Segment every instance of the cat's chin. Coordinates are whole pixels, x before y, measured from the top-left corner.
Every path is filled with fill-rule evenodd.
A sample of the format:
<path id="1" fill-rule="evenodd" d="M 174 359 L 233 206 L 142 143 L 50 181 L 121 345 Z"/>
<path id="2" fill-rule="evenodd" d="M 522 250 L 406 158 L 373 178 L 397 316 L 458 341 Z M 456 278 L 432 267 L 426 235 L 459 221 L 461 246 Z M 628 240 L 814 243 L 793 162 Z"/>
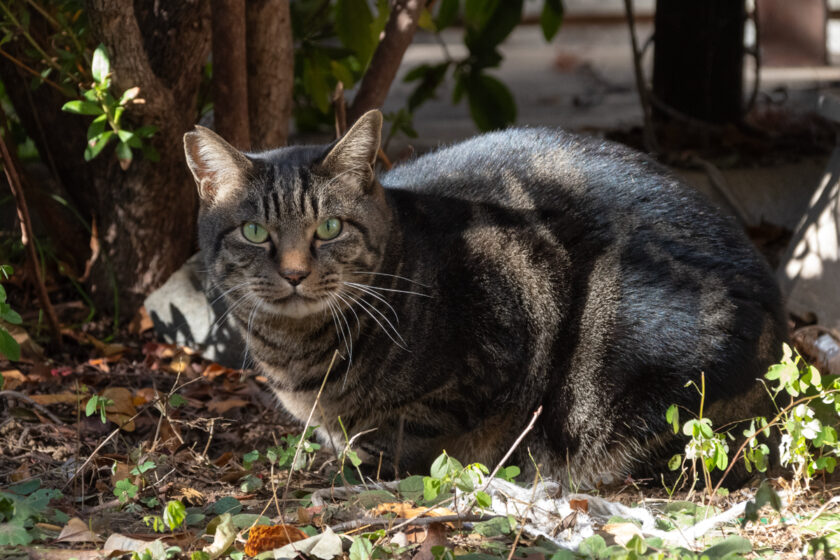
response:
<path id="1" fill-rule="evenodd" d="M 303 319 L 312 315 L 325 313 L 329 309 L 328 299 L 324 298 L 315 299 L 298 295 L 293 295 L 277 303 L 267 302 L 263 302 L 262 307 L 263 311 L 278 316 L 295 319 Z"/>

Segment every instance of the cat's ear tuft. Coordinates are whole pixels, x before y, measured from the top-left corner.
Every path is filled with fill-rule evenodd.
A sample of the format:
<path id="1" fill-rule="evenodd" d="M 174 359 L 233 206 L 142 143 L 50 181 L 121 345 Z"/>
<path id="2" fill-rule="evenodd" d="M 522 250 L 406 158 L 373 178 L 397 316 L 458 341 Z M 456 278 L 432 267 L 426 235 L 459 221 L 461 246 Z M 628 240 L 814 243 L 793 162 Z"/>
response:
<path id="1" fill-rule="evenodd" d="M 204 204 L 219 204 L 244 187 L 252 164 L 248 158 L 229 144 L 215 132 L 197 125 L 195 130 L 184 135 L 184 146 L 187 163 L 197 184 L 199 196 Z"/>
<path id="2" fill-rule="evenodd" d="M 381 112 L 377 110 L 371 110 L 360 117 L 325 157 L 319 167 L 330 176 L 336 177 L 340 175 L 352 175 L 357 177 L 367 184 L 371 182 L 374 176 L 373 169 L 380 146 L 383 118 Z"/>

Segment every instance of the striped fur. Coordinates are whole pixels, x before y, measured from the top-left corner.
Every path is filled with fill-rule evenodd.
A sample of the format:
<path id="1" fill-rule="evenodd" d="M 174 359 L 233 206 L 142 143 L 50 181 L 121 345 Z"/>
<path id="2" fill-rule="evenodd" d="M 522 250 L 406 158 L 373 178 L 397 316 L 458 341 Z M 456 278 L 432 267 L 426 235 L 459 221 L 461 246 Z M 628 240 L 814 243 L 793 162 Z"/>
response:
<path id="1" fill-rule="evenodd" d="M 199 158 L 209 150 L 213 156 L 192 169 L 200 185 L 217 176 L 237 175 L 206 168 L 233 166 L 246 179 L 215 185 L 202 200 L 199 238 L 212 284 L 226 299 L 248 342 L 248 354 L 269 377 L 284 408 L 301 421 L 308 416 L 335 349 L 340 353 L 314 414 L 320 439 L 341 448 L 345 444 L 337 419 L 353 434 L 373 430 L 359 438 L 359 446 L 371 464 L 422 474 L 442 449 L 463 460 L 495 464 L 541 405 L 544 412 L 512 461 L 527 469 L 529 449 L 544 473 L 585 487 L 658 468 L 670 451 L 664 412 L 672 402 L 697 410 L 697 393 L 684 385 L 706 372 L 707 397 L 717 425 L 761 410 L 754 382 L 778 356 L 785 331 L 779 292 L 768 269 L 738 227 L 655 162 L 621 145 L 547 129 L 514 129 L 483 136 L 428 154 L 375 178 L 371 168 L 379 143 L 380 114 L 366 114 L 338 144 L 320 147 L 292 147 L 247 155 L 247 165 L 229 145 L 219 149 L 219 138 L 205 130 L 186 135 L 187 153 Z M 294 289 L 277 271 L 286 253 L 305 254 L 311 273 Z M 335 241 L 321 243 L 312 237 L 318 222 L 338 216 L 345 228 Z M 241 225 L 248 220 L 266 225 L 271 241 L 258 247 L 242 238 Z"/>

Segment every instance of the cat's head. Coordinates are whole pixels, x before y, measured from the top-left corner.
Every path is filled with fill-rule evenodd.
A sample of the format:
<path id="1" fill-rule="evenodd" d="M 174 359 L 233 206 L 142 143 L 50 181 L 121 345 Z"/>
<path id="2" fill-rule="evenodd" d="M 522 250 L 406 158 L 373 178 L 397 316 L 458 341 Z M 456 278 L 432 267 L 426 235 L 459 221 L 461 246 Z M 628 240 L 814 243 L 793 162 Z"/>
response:
<path id="1" fill-rule="evenodd" d="M 255 154 L 241 153 L 210 130 L 200 127 L 184 136 L 186 159 L 196 181 L 201 202 L 199 221 L 199 238 L 212 283 L 217 293 L 225 293 L 232 306 L 245 300 L 248 309 L 259 307 L 260 312 L 299 318 L 322 312 L 341 294 L 343 282 L 358 282 L 361 274 L 375 270 L 381 261 L 387 241 L 389 226 L 389 214 L 383 190 L 373 173 L 380 142 L 382 119 L 380 111 L 371 111 L 361 117 L 342 139 L 328 146 L 296 146 Z"/>

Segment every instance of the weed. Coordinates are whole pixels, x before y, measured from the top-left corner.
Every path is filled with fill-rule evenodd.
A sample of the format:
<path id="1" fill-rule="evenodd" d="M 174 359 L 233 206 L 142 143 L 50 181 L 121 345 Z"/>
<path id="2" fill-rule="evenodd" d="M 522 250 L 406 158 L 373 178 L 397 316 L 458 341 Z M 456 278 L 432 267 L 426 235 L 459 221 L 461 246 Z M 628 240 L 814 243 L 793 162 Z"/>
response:
<path id="1" fill-rule="evenodd" d="M 18 343 L 4 327 L 0 324 L 0 355 L 4 356 L 10 360 L 17 361 L 20 359 L 20 347 Z M 12 309 L 7 302 L 7 295 L 4 286 L 0 283 L 0 320 L 1 320 L 13 325 L 18 325 L 22 323 L 22 319 L 20 315 Z M 13 273 L 13 269 L 11 265 L 5 264 L 0 266 L 0 274 L 4 279 L 8 279 Z"/>

